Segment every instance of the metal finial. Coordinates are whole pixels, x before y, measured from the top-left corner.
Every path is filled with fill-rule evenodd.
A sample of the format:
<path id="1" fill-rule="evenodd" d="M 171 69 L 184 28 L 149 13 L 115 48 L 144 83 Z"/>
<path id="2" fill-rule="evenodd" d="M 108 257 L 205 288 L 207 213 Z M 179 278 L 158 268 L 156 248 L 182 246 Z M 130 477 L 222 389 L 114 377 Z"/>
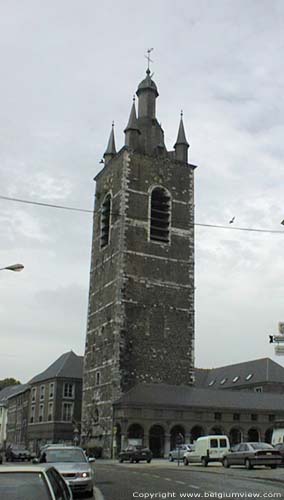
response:
<path id="1" fill-rule="evenodd" d="M 150 54 L 154 49 L 155 48 L 151 48 L 147 50 L 147 55 L 145 55 L 145 59 L 146 58 L 148 62 L 147 73 L 150 73 L 150 62 L 154 62 L 153 61 L 152 59 L 151 61 Z"/>
<path id="2" fill-rule="evenodd" d="M 181 119 L 183 116 L 183 110 L 181 110 Z"/>
<path id="3" fill-rule="evenodd" d="M 135 102 L 135 95 L 133 95 L 133 102 Z"/>
<path id="4" fill-rule="evenodd" d="M 112 128 L 114 128 L 114 121 L 112 121 Z"/>

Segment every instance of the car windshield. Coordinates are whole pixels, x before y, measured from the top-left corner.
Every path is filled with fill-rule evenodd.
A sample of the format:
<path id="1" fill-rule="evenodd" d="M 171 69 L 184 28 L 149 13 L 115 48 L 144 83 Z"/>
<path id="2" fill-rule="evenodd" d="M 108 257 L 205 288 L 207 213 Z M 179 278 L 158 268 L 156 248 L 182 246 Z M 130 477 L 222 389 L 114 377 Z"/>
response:
<path id="1" fill-rule="evenodd" d="M 76 463 L 81 462 L 86 462 L 87 460 L 83 451 L 79 449 L 46 449 L 42 454 L 40 462 L 46 462 L 50 463 L 59 462 L 72 462 Z"/>
<path id="2" fill-rule="evenodd" d="M 271 445 L 267 443 L 251 443 L 251 447 L 255 450 L 268 449 L 268 448 L 273 449 L 272 445 Z"/>
<path id="3" fill-rule="evenodd" d="M 0 498 L 4 500 L 50 500 L 51 498 L 44 478 L 42 473 L 34 472 L 8 472 L 0 473 Z"/>

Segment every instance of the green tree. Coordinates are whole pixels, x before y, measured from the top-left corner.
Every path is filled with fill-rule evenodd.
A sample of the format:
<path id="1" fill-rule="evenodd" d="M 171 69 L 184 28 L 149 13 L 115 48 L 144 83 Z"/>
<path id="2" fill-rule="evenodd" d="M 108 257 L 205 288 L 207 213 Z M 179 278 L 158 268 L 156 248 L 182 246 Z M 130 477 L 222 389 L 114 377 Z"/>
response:
<path id="1" fill-rule="evenodd" d="M 1 380 L 0 381 L 0 390 L 5 389 L 3 388 L 13 385 L 17 385 L 22 383 L 20 381 L 15 379 L 16 378 L 6 378 Z"/>

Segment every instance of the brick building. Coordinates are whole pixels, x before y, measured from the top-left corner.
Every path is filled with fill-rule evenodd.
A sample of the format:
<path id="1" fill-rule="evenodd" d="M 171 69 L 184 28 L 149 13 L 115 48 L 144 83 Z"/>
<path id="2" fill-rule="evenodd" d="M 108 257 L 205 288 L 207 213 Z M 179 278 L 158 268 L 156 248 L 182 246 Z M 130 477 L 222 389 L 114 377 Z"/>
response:
<path id="1" fill-rule="evenodd" d="M 7 415 L 6 438 L 6 444 L 12 444 L 27 445 L 28 437 L 27 433 L 28 427 L 29 398 L 30 389 L 29 384 L 19 384 L 12 392 L 7 398 Z"/>
<path id="2" fill-rule="evenodd" d="M 211 433 L 226 433 L 233 444 L 245 439 L 270 441 L 274 420 L 284 418 L 284 405 L 276 394 L 284 392 L 284 368 L 268 359 L 259 360 L 211 369 L 194 369 L 194 166 L 188 162 L 188 144 L 181 115 L 176 144 L 173 151 L 166 150 L 163 130 L 156 117 L 156 100 L 159 94 L 148 69 L 136 92 L 138 99 L 138 116 L 133 102 L 128 123 L 125 129 L 125 145 L 117 153 L 113 126 L 104 157 L 104 166 L 96 177 L 96 194 L 93 232 L 87 332 L 84 363 L 82 434 L 90 446 L 103 446 L 105 456 L 113 455 L 131 438 L 151 447 L 155 456 L 164 456 L 175 443 L 178 434 L 183 434 L 185 441 L 193 441 L 201 435 Z"/>
<path id="3" fill-rule="evenodd" d="M 76 355 L 72 350 L 62 355 L 44 371 L 29 381 L 30 396 L 29 401 L 28 428 L 28 442 L 30 449 L 36 450 L 42 445 L 46 443 L 65 443 L 72 444 L 74 439 L 74 431 L 76 427 L 80 425 L 81 417 L 83 357 Z"/>
<path id="4" fill-rule="evenodd" d="M 94 219 L 88 318 L 84 371 L 83 428 L 88 428 L 90 419 L 96 423 L 96 435 L 104 433 L 106 453 L 110 454 L 112 437 L 112 403 L 138 383 L 150 383 L 185 384 L 189 386 L 193 383 L 194 348 L 194 166 L 188 163 L 188 145 L 181 116 L 176 144 L 173 151 L 167 151 L 164 141 L 164 132 L 156 117 L 157 87 L 147 70 L 146 77 L 138 87 L 138 118 L 134 101 L 125 131 L 125 144 L 120 151 L 116 152 L 113 127 L 104 157 L 104 167 L 96 178 L 96 198 Z"/>

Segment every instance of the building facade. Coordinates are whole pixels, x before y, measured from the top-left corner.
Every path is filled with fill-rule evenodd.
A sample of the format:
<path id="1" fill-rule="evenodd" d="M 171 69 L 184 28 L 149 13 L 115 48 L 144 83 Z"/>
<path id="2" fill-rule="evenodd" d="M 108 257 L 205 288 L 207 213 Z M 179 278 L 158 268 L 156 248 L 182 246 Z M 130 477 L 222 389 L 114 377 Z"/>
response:
<path id="1" fill-rule="evenodd" d="M 29 382 L 30 390 L 28 420 L 28 444 L 30 449 L 36 451 L 43 445 L 47 443 L 59 443 L 72 444 L 78 439 L 81 419 L 83 356 L 77 356 L 74 352 L 70 351 L 62 355 L 43 372 L 36 376 Z"/>
<path id="2" fill-rule="evenodd" d="M 164 143 L 164 133 L 156 117 L 156 100 L 159 94 L 156 86 L 147 69 L 146 77 L 138 87 L 138 117 L 133 103 L 128 124 L 125 130 L 125 145 L 117 154 L 113 128 L 104 157 L 104 167 L 96 178 L 96 196 L 93 234 L 87 335 L 84 368 L 83 413 L 83 428 L 88 429 L 94 422 L 95 432 L 94 439 L 103 433 L 106 437 L 105 447 L 109 454 L 111 449 L 113 418 L 113 402 L 137 384 L 142 383 L 193 384 L 194 361 L 194 166 L 188 163 L 188 146 L 181 117 L 177 140 L 173 151 L 168 152 Z"/>
<path id="3" fill-rule="evenodd" d="M 27 446 L 28 438 L 28 422 L 29 402 L 30 388 L 28 384 L 22 384 L 17 386 L 17 387 L 13 393 L 7 397 L 7 428 L 6 443 Z"/>
<path id="4" fill-rule="evenodd" d="M 273 430 L 276 420 L 283 420 L 284 414 L 284 401 L 276 394 L 264 394 L 242 391 L 221 391 L 180 386 L 140 384 L 121 397 L 114 405 L 113 457 L 131 440 L 150 447 L 155 457 L 167 457 L 170 450 L 176 447 L 177 437 L 182 435 L 184 443 L 192 443 L 199 437 L 203 435 L 219 434 L 228 435 L 231 445 L 244 441 L 264 441 L 270 443 Z"/>
<path id="5" fill-rule="evenodd" d="M 8 397 L 19 390 L 19 385 L 17 384 L 18 385 L 8 386 L 6 387 L 0 391 L 0 450 L 5 450 L 6 446 L 7 438 L 7 434 L 8 412 Z"/>

